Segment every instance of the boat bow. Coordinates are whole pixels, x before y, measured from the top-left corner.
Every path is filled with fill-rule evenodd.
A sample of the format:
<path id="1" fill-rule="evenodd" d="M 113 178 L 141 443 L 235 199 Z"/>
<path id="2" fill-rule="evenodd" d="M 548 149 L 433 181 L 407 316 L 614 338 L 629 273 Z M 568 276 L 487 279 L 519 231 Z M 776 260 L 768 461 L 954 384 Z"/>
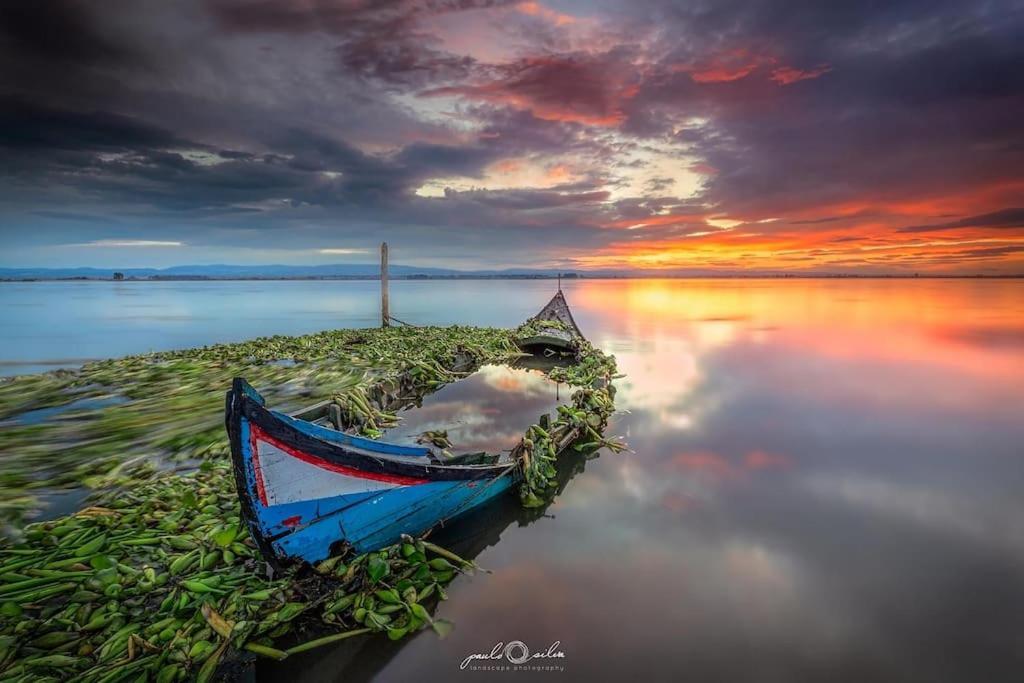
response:
<path id="1" fill-rule="evenodd" d="M 330 555 L 338 543 L 345 543 L 361 553 L 392 543 L 404 533 L 419 534 L 441 522 L 450 519 L 508 489 L 518 477 L 515 463 L 472 465 L 439 464 L 423 454 L 426 449 L 400 446 L 356 437 L 266 409 L 259 394 L 241 378 L 236 378 L 227 397 L 226 415 L 236 483 L 240 496 L 243 516 L 264 557 L 273 563 L 293 557 L 313 563 Z"/>
<path id="2" fill-rule="evenodd" d="M 560 289 L 549 302 L 534 316 L 529 319 L 521 327 L 516 341 L 519 347 L 525 351 L 533 353 L 568 352 L 578 352 L 579 343 L 583 336 L 573 317 L 562 291 Z"/>

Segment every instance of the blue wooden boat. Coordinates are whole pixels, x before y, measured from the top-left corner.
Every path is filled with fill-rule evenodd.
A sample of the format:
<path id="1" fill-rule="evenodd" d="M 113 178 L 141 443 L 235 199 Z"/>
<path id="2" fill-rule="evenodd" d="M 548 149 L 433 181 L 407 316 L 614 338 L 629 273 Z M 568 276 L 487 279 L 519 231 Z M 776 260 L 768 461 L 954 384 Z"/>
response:
<path id="1" fill-rule="evenodd" d="M 521 480 L 521 444 L 506 454 L 480 458 L 481 453 L 442 458 L 432 448 L 395 444 L 347 433 L 330 412 L 330 401 L 290 415 L 267 408 L 264 399 L 242 378 L 235 379 L 226 399 L 226 423 L 243 517 L 263 556 L 274 565 L 289 560 L 315 562 L 348 548 L 363 553 L 394 543 L 404 534 L 419 535 L 467 512 L 508 491 Z M 566 352 L 573 344 L 564 321 L 569 309 L 561 292 L 533 319 L 544 333 L 544 320 L 559 320 L 548 339 L 525 338 L 524 349 Z M 577 439 L 575 429 L 552 435 L 561 450 Z M 571 322 L 574 335 L 579 329 Z"/>

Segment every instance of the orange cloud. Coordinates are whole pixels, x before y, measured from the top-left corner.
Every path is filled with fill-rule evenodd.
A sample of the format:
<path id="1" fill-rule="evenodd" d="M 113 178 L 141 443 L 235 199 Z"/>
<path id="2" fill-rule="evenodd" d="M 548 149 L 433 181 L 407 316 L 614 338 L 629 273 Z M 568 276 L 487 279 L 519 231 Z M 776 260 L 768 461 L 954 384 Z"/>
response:
<path id="1" fill-rule="evenodd" d="M 748 77 L 760 68 L 774 62 L 776 58 L 761 54 L 755 54 L 743 48 L 737 48 L 732 50 L 723 51 L 698 61 L 687 63 L 679 63 L 673 67 L 671 71 L 687 73 L 694 83 L 728 83 Z"/>
<path id="2" fill-rule="evenodd" d="M 537 2 L 523 2 L 517 6 L 518 11 L 531 16 L 540 17 L 545 19 L 556 25 L 560 26 L 576 23 L 576 18 L 570 15 L 555 11 Z"/>
<path id="3" fill-rule="evenodd" d="M 570 170 L 565 164 L 558 164 L 546 170 L 545 176 L 548 180 L 556 183 L 568 181 L 573 176 Z"/>
<path id="4" fill-rule="evenodd" d="M 693 81 L 699 83 L 718 83 L 735 81 L 745 77 L 764 64 L 774 60 L 768 57 L 753 55 L 744 49 L 736 49 L 713 56 L 702 62 L 695 64 L 676 65 L 675 70 L 687 72 Z"/>
<path id="5" fill-rule="evenodd" d="M 507 159 L 499 161 L 492 165 L 493 172 L 504 174 L 513 173 L 522 169 L 523 163 L 517 159 Z"/>
<path id="6" fill-rule="evenodd" d="M 924 274 L 965 273 L 1019 274 L 1024 271 L 1024 235 L 1019 230 L 968 224 L 932 233 L 899 232 L 905 226 L 952 222 L 965 217 L 987 214 L 1015 204 L 1024 189 L 1024 183 L 1014 181 L 964 189 L 960 192 L 916 196 L 897 199 L 878 198 L 808 206 L 775 214 L 727 216 L 742 222 L 727 229 L 700 230 L 684 236 L 668 231 L 623 232 L 623 237 L 592 253 L 575 259 L 580 267 L 667 270 L 698 269 L 702 271 L 841 272 Z M 602 224 L 608 229 L 646 228 L 706 222 L 715 212 L 703 213 L 691 212 L 613 219 Z"/>
<path id="7" fill-rule="evenodd" d="M 832 70 L 831 65 L 823 64 L 811 69 L 803 70 L 787 66 L 778 67 L 771 72 L 770 79 L 782 85 L 788 85 L 799 81 L 816 78 Z"/>
<path id="8" fill-rule="evenodd" d="M 703 223 L 709 214 L 698 213 L 671 213 L 667 214 L 657 215 L 638 218 L 632 218 L 616 220 L 608 223 L 606 227 L 625 228 L 631 228 L 643 226 L 651 226 L 670 225 L 682 223 Z"/>
<path id="9" fill-rule="evenodd" d="M 731 68 L 725 67 L 712 67 L 699 71 L 690 72 L 691 79 L 699 83 L 713 83 L 728 82 L 738 80 L 748 75 L 756 68 L 757 64 L 749 64 Z"/>
<path id="10" fill-rule="evenodd" d="M 782 469 L 789 468 L 792 463 L 788 457 L 781 455 L 768 453 L 760 450 L 756 450 L 748 453 L 744 459 L 744 466 L 748 469 L 754 470 L 777 469 Z"/>
<path id="11" fill-rule="evenodd" d="M 778 65 L 778 58 L 768 55 L 753 54 L 748 50 L 740 48 L 713 55 L 703 61 L 691 64 L 678 64 L 673 67 L 673 71 L 682 71 L 688 73 L 694 82 L 703 84 L 732 82 L 743 79 L 762 67 Z M 803 80 L 816 78 L 832 70 L 831 66 L 826 63 L 806 70 L 786 65 L 775 66 L 770 73 L 769 79 L 783 85 L 787 85 Z"/>

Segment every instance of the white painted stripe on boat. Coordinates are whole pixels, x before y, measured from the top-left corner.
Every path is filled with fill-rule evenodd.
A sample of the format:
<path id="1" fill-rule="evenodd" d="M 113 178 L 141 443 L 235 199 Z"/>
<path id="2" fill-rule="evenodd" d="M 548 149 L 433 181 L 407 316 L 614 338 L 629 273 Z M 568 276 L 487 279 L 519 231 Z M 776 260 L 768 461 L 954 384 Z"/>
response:
<path id="1" fill-rule="evenodd" d="M 341 473 L 327 470 L 294 457 L 271 443 L 257 437 L 255 441 L 257 446 L 255 455 L 258 459 L 268 506 L 341 495 L 383 491 L 401 486 L 395 483 L 347 476 Z"/>

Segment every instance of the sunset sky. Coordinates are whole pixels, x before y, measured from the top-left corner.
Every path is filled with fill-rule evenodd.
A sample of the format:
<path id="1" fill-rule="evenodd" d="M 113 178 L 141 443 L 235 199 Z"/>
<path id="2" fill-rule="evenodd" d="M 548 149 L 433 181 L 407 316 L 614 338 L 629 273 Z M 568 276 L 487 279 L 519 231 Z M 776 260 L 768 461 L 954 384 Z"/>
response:
<path id="1" fill-rule="evenodd" d="M 398 263 L 461 268 L 536 267 L 619 270 L 655 269 L 666 274 L 791 272 L 816 273 L 1024 274 L 1024 7 L 1023 3 L 920 0 L 882 3 L 761 0 L 755 2 L 659 0 L 514 2 L 459 0 L 379 2 L 194 0 L 178 2 L 13 2 L 0 4 L 0 236 L 0 266 L 163 266 L 200 263 L 299 264 L 370 262 L 379 241 L 388 240 Z"/>

